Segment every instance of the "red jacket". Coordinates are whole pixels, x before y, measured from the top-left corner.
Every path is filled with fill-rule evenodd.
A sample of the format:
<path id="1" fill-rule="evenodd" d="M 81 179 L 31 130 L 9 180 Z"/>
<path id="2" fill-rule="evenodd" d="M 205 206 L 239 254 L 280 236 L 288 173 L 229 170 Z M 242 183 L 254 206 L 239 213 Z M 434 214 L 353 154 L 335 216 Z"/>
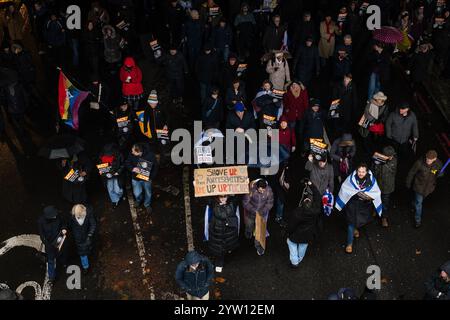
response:
<path id="1" fill-rule="evenodd" d="M 293 146 L 294 148 L 296 145 L 296 139 L 295 130 L 291 129 L 288 127 L 284 130 L 280 128 L 279 131 L 279 141 L 280 145 L 284 145 L 290 152 Z"/>
<path id="2" fill-rule="evenodd" d="M 298 98 L 295 98 L 290 90 L 283 96 L 283 101 L 284 109 L 283 114 L 289 122 L 294 122 L 298 120 L 303 120 L 305 112 L 309 106 L 309 99 L 308 94 L 306 90 L 302 90 Z"/>
<path id="3" fill-rule="evenodd" d="M 120 78 L 122 82 L 122 94 L 125 96 L 135 96 L 142 95 L 144 92 L 142 84 L 142 72 L 140 68 L 136 64 L 133 58 L 129 57 L 126 58 L 122 67 L 120 71 Z M 131 82 L 127 83 L 126 81 L 128 77 L 131 77 Z M 127 67 L 131 69 L 130 71 L 125 70 Z"/>

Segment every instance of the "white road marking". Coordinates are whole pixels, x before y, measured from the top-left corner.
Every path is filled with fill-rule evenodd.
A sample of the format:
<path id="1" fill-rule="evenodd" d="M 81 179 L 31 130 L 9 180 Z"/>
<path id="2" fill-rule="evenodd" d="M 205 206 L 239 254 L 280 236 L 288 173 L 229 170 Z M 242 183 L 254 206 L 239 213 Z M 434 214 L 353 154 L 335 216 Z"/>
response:
<path id="1" fill-rule="evenodd" d="M 138 219 L 137 212 L 136 207 L 135 209 L 134 199 L 130 188 L 128 186 L 127 190 L 128 200 L 130 208 L 131 216 L 135 233 L 137 247 L 141 262 L 141 267 L 143 276 L 144 276 L 143 280 L 143 284 L 149 289 L 150 293 L 150 299 L 155 301 L 155 295 L 153 287 L 151 286 L 145 278 L 147 274 L 147 266 L 146 251 L 141 230 L 140 226 L 137 220 Z"/>
<path id="2" fill-rule="evenodd" d="M 43 245 L 39 235 L 29 234 L 24 234 L 13 237 L 1 243 L 2 247 L 0 249 L 0 256 L 5 254 L 12 249 L 16 247 L 21 247 L 21 246 L 33 248 L 39 252 L 45 252 L 45 246 Z M 22 284 L 15 290 L 19 294 L 27 287 L 32 287 L 35 291 L 35 300 L 50 300 L 51 296 L 52 286 L 49 282 L 47 269 L 46 271 L 44 283 L 43 288 L 35 281 L 29 281 Z"/>
<path id="3" fill-rule="evenodd" d="M 195 250 L 193 238 L 192 218 L 191 216 L 190 193 L 190 169 L 187 165 L 184 169 L 183 174 L 183 186 L 184 192 L 185 212 L 186 226 L 186 230 L 188 249 L 189 252 Z"/>

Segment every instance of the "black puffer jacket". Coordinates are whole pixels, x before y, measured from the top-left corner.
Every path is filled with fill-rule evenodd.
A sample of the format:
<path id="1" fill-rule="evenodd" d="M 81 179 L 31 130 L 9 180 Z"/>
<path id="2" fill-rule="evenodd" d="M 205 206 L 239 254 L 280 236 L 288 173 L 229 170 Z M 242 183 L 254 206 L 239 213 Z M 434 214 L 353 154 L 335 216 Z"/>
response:
<path id="1" fill-rule="evenodd" d="M 309 209 L 302 206 L 295 208 L 289 215 L 287 220 L 288 222 L 288 228 L 287 228 L 289 240 L 295 243 L 310 243 L 317 238 L 321 230 L 322 221 L 321 220 L 322 217 L 321 196 L 317 188 L 312 185 L 310 188 L 313 192 L 312 199 L 312 205 Z"/>
<path id="2" fill-rule="evenodd" d="M 92 248 L 93 240 L 95 233 L 97 224 L 94 216 L 92 208 L 88 207 L 86 216 L 83 224 L 81 226 L 73 215 L 69 222 L 70 231 L 74 239 L 78 254 L 81 256 L 85 256 L 89 254 Z"/>
<path id="3" fill-rule="evenodd" d="M 237 248 L 239 244 L 239 221 L 236 215 L 236 205 L 233 201 L 229 201 L 226 205 L 220 205 L 215 201 L 210 205 L 211 215 L 209 225 L 209 238 L 208 245 L 211 253 L 215 256 L 220 256 Z"/>

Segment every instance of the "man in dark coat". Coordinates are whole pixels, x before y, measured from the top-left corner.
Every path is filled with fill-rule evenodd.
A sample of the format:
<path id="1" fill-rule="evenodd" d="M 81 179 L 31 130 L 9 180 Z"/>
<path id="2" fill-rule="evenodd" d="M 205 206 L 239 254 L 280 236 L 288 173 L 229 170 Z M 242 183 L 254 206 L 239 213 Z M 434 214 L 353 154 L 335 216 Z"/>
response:
<path id="1" fill-rule="evenodd" d="M 47 256 L 47 261 L 48 277 L 50 282 L 54 281 L 56 277 L 56 260 L 60 252 L 60 251 L 57 247 L 57 241 L 59 236 L 67 234 L 67 229 L 65 224 L 58 214 L 58 210 L 53 206 L 48 206 L 44 208 L 43 215 L 39 218 L 38 222 L 38 226 L 40 238 L 42 242 L 45 246 L 45 252 Z"/>
<path id="2" fill-rule="evenodd" d="M 320 71 L 320 65 L 319 52 L 317 46 L 313 45 L 313 37 L 307 37 L 306 41 L 297 49 L 296 54 L 294 61 L 294 73 L 296 78 L 300 81 L 308 88 L 309 88 L 311 81 L 314 76 L 318 76 Z"/>
<path id="3" fill-rule="evenodd" d="M 210 96 L 205 99 L 202 104 L 202 119 L 204 127 L 219 128 L 223 120 L 224 110 L 223 102 L 219 95 L 219 90 L 216 88 L 212 88 Z"/>
<path id="4" fill-rule="evenodd" d="M 185 23 L 184 28 L 184 36 L 186 40 L 187 49 L 188 53 L 188 59 L 191 70 L 193 70 L 197 59 L 202 47 L 204 37 L 205 33 L 205 27 L 200 20 L 199 13 L 195 10 L 191 10 L 191 18 Z"/>
<path id="5" fill-rule="evenodd" d="M 204 50 L 198 58 L 197 60 L 195 69 L 197 78 L 200 84 L 200 96 L 202 102 L 211 90 L 213 84 L 218 82 L 219 70 L 219 61 L 217 55 L 209 44 L 204 47 Z"/>
<path id="6" fill-rule="evenodd" d="M 170 93 L 174 103 L 180 103 L 183 101 L 184 89 L 184 78 L 187 73 L 188 75 L 188 66 L 186 61 L 183 55 L 179 52 L 175 46 L 172 46 L 168 54 L 163 55 L 161 62 L 165 68 L 167 80 L 169 81 Z"/>
<path id="7" fill-rule="evenodd" d="M 181 37 L 185 12 L 181 6 L 179 5 L 177 0 L 170 0 L 170 2 L 168 5 L 166 17 L 166 26 L 169 31 L 169 42 L 177 47 L 181 41 Z"/>
<path id="8" fill-rule="evenodd" d="M 442 265 L 439 270 L 428 279 L 425 283 L 426 293 L 424 299 L 427 300 L 450 300 L 450 261 L 448 261 Z"/>
<path id="9" fill-rule="evenodd" d="M 369 57 L 369 62 L 371 66 L 371 73 L 369 83 L 368 100 L 370 100 L 377 92 L 381 91 L 385 92 L 388 87 L 390 76 L 391 71 L 390 70 L 391 67 L 390 62 L 390 56 L 388 52 L 383 43 L 376 43 L 373 47 L 373 51 Z"/>
<path id="10" fill-rule="evenodd" d="M 83 205 L 75 205 L 72 209 L 72 214 L 71 218 L 69 222 L 69 227 L 75 243 L 78 255 L 80 256 L 80 258 L 83 270 L 83 274 L 87 274 L 89 270 L 90 265 L 89 264 L 88 256 L 92 250 L 93 240 L 96 229 L 97 224 L 91 207 L 87 208 Z"/>
<path id="11" fill-rule="evenodd" d="M 226 124 L 226 129 L 232 129 L 239 133 L 243 133 L 249 129 L 255 128 L 255 123 L 253 115 L 249 111 L 245 109 L 244 105 L 241 103 L 235 103 L 235 110 L 229 112 L 227 117 Z"/>
<path id="12" fill-rule="evenodd" d="M 242 61 L 249 57 L 254 41 L 256 30 L 256 23 L 255 18 L 252 12 L 250 12 L 249 5 L 245 3 L 242 3 L 241 10 L 240 14 L 236 16 L 234 22 L 234 26 L 236 30 L 237 40 L 237 47 L 240 61 Z"/>
<path id="13" fill-rule="evenodd" d="M 272 19 L 272 23 L 266 28 L 263 38 L 262 43 L 264 49 L 266 53 L 272 52 L 274 50 L 279 50 L 282 48 L 285 31 L 287 30 L 287 26 L 281 24 L 281 18 L 279 15 L 275 15 Z"/>
<path id="14" fill-rule="evenodd" d="M 333 75 L 332 80 L 336 83 L 338 83 L 342 81 L 345 75 L 351 73 L 352 65 L 351 61 L 349 58 L 345 48 L 342 47 L 344 46 L 340 46 L 337 50 L 337 54 L 334 58 L 333 65 Z"/>
<path id="15" fill-rule="evenodd" d="M 72 204 L 86 204 L 88 200 L 86 189 L 87 180 L 90 178 L 90 174 L 93 168 L 93 164 L 86 153 L 84 152 L 73 156 L 72 159 L 63 159 L 60 164 L 62 171 L 63 182 L 62 185 L 62 194 L 65 200 Z M 70 178 L 74 176 L 74 180 Z"/>
<path id="16" fill-rule="evenodd" d="M 132 150 L 125 163 L 125 167 L 132 174 L 132 185 L 133 191 L 136 201 L 135 207 L 140 207 L 143 203 L 147 213 L 151 215 L 152 211 L 151 205 L 152 203 L 152 180 L 156 177 L 158 169 L 158 164 L 155 155 L 146 144 L 135 144 L 132 148 Z M 150 173 L 147 177 L 148 170 Z"/>
<path id="17" fill-rule="evenodd" d="M 222 18 L 220 21 L 218 26 L 214 27 L 211 36 L 211 41 L 219 57 L 222 62 L 226 62 L 228 59 L 233 40 L 233 33 L 225 18 Z"/>
<path id="18" fill-rule="evenodd" d="M 177 266 L 175 278 L 177 283 L 183 291 L 186 291 L 188 300 L 209 300 L 209 286 L 210 286 L 214 276 L 214 268 L 209 259 L 201 255 L 195 251 L 191 251 L 186 256 L 184 260 Z"/>
<path id="19" fill-rule="evenodd" d="M 433 55 L 430 50 L 430 45 L 426 43 L 421 43 L 418 48 L 411 58 L 409 64 L 409 69 L 411 73 L 411 78 L 413 85 L 417 86 L 425 81 L 429 78 L 429 69 L 431 61 L 432 61 Z"/>
<path id="20" fill-rule="evenodd" d="M 309 181 L 305 181 L 301 200 L 299 206 L 290 213 L 287 220 L 287 229 L 288 237 L 287 241 L 290 253 L 291 268 L 297 268 L 305 256 L 308 245 L 317 238 L 321 230 L 322 198 L 316 187 Z"/>
<path id="21" fill-rule="evenodd" d="M 338 109 L 339 117 L 335 124 L 334 132 L 335 136 L 340 136 L 344 133 L 353 132 L 358 114 L 358 107 L 359 103 L 356 88 L 352 81 L 353 75 L 349 73 L 344 76 L 344 79 L 334 86 L 333 91 L 333 100 L 340 100 Z"/>
<path id="22" fill-rule="evenodd" d="M 108 143 L 103 147 L 102 151 L 99 156 L 99 165 L 107 165 L 110 169 L 106 172 L 101 175 L 102 179 L 107 190 L 110 198 L 113 209 L 117 208 L 123 196 L 123 191 L 121 177 L 124 167 L 124 158 L 121 153 L 118 145 L 114 143 Z"/>
<path id="23" fill-rule="evenodd" d="M 320 102 L 318 99 L 314 99 L 310 99 L 310 104 L 311 108 L 305 113 L 305 149 L 309 149 L 310 143 L 310 139 L 323 139 L 324 131 L 324 127 L 325 117 L 321 109 Z"/>
<path id="24" fill-rule="evenodd" d="M 309 38 L 313 40 L 317 40 L 318 37 L 316 28 L 315 27 L 313 19 L 312 21 L 311 13 L 309 12 L 304 12 L 303 17 L 303 19 L 299 24 L 297 28 L 294 36 L 295 52 L 298 52 L 299 47 L 303 45 L 306 41 Z"/>
<path id="25" fill-rule="evenodd" d="M 216 272 L 221 273 L 223 268 L 225 255 L 238 247 L 239 243 L 239 219 L 237 215 L 237 206 L 233 199 L 226 196 L 218 196 L 212 200 L 209 206 L 208 219 L 208 246 L 211 253 L 216 258 L 215 262 Z"/>
<path id="26" fill-rule="evenodd" d="M 422 205 L 424 199 L 434 192 L 436 186 L 437 178 L 443 175 L 441 172 L 442 166 L 442 162 L 437 157 L 437 151 L 431 150 L 426 153 L 424 158 L 417 160 L 407 175 L 406 183 L 407 189 L 413 188 L 415 201 L 414 200 L 416 228 L 421 227 L 422 217 Z"/>

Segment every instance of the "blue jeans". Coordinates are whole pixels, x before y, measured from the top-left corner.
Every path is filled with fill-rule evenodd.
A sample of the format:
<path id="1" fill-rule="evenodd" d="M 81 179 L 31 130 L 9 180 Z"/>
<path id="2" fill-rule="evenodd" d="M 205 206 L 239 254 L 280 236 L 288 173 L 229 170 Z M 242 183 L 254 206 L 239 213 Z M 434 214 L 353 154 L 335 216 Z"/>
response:
<path id="1" fill-rule="evenodd" d="M 287 243 L 289 248 L 291 264 L 296 266 L 300 264 L 302 261 L 306 253 L 307 247 L 308 249 L 308 244 L 298 244 L 293 242 L 288 239 L 287 238 Z"/>
<path id="2" fill-rule="evenodd" d="M 348 227 L 347 232 L 348 230 L 347 239 L 347 245 L 351 245 L 353 244 L 354 236 L 355 226 L 353 225 L 348 225 Z"/>
<path id="3" fill-rule="evenodd" d="M 48 276 L 49 280 L 55 280 L 56 274 L 56 257 L 47 253 L 47 262 Z"/>
<path id="4" fill-rule="evenodd" d="M 368 99 L 369 100 L 378 92 L 380 91 L 381 87 L 380 79 L 378 74 L 374 73 L 373 72 L 370 76 L 369 80 Z"/>
<path id="5" fill-rule="evenodd" d="M 123 195 L 123 190 L 120 186 L 119 183 L 118 178 L 111 178 L 113 179 L 108 179 L 106 183 L 107 189 L 112 203 L 118 203 Z"/>
<path id="6" fill-rule="evenodd" d="M 82 268 L 86 270 L 87 269 L 89 269 L 89 263 L 88 256 L 80 256 L 81 264 L 82 264 Z"/>
<path id="7" fill-rule="evenodd" d="M 152 197 L 152 186 L 151 182 L 136 180 L 132 179 L 132 185 L 133 193 L 138 204 L 139 205 L 141 204 L 144 199 L 144 207 L 148 209 L 151 205 Z"/>
<path id="8" fill-rule="evenodd" d="M 414 203 L 415 209 L 415 220 L 417 223 L 421 223 L 422 217 L 422 206 L 424 198 L 423 195 L 419 194 L 420 193 L 415 192 L 415 199 Z"/>
<path id="9" fill-rule="evenodd" d="M 279 162 L 282 163 L 286 161 L 290 158 L 291 153 L 289 149 L 284 145 L 280 145 L 279 148 Z"/>

